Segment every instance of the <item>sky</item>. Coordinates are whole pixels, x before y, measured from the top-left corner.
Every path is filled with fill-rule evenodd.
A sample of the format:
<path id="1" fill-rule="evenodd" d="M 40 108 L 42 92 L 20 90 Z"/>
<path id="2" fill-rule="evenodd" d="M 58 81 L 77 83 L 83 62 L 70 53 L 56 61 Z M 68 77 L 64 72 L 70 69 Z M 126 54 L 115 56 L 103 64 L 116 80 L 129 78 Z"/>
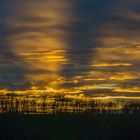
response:
<path id="1" fill-rule="evenodd" d="M 0 88 L 1 90 L 5 89 L 15 91 L 21 91 L 34 90 L 57 94 L 61 93 L 68 94 L 77 94 L 77 93 L 89 95 L 100 96 L 140 96 L 140 34 L 140 0 L 56 0 L 1 0 L 0 3 Z"/>

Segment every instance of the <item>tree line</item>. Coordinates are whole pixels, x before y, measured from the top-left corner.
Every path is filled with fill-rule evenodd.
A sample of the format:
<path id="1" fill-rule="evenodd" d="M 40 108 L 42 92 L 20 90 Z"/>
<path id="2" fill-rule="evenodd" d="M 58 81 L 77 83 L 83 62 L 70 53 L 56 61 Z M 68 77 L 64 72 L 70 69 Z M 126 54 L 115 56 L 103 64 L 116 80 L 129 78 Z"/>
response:
<path id="1" fill-rule="evenodd" d="M 125 103 L 121 105 L 121 109 L 116 102 L 102 102 L 98 100 L 88 100 L 78 99 L 68 98 L 64 96 L 60 96 L 50 97 L 46 96 L 38 97 L 22 96 L 8 95 L 1 95 L 0 98 L 0 113 L 14 113 L 33 114 L 48 114 L 67 113 L 80 114 L 80 113 L 99 114 L 112 114 L 117 113 L 117 114 L 121 113 L 128 114 L 140 114 L 140 102 L 138 101 L 130 101 Z"/>

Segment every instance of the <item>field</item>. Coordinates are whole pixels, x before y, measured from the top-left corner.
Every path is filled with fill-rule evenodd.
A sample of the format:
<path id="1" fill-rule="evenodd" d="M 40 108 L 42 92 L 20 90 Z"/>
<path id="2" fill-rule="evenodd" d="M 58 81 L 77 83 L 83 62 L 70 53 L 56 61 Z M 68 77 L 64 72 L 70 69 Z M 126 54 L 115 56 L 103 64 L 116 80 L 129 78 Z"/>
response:
<path id="1" fill-rule="evenodd" d="M 40 115 L 34 115 L 12 114 L 1 114 L 0 117 L 0 140 L 139 140 L 140 138 L 140 116 L 137 114 L 130 115 L 120 114 L 122 115 L 116 114 L 99 114 L 95 115 L 83 114 L 77 114 L 73 115 L 73 114 Z"/>

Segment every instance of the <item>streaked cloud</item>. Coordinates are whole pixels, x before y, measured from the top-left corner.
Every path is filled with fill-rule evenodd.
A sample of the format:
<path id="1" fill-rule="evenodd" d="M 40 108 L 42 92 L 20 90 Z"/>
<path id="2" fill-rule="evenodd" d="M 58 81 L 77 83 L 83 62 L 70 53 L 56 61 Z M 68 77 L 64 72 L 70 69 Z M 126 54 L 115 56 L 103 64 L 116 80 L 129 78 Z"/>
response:
<path id="1" fill-rule="evenodd" d="M 121 93 L 122 98 L 127 92 L 130 96 L 132 93 L 139 93 L 140 77 L 140 42 L 139 38 L 140 32 L 140 12 L 139 8 L 140 4 L 139 0 L 116 0 L 118 1 L 111 0 L 107 1 L 101 0 L 66 0 L 46 0 L 48 1 L 40 0 L 41 1 L 35 0 L 14 0 L 12 1 L 9 0 L 0 2 L 0 28 L 0 42 L 1 40 L 0 49 L 0 87 L 6 90 L 14 90 L 20 92 L 26 91 L 27 93 L 32 92 L 52 93 L 56 94 L 61 93 L 70 94 L 77 93 L 82 94 L 80 93 L 99 95 L 103 94 L 109 96 L 116 95 Z"/>
<path id="2" fill-rule="evenodd" d="M 127 88 L 117 88 L 112 91 L 118 92 L 122 92 L 123 94 L 123 92 L 130 93 L 140 93 L 140 88 L 138 87 L 131 87 Z"/>
<path id="3" fill-rule="evenodd" d="M 133 64 L 127 63 L 97 63 L 99 64 L 94 64 L 91 66 L 100 67 L 111 67 L 124 66 L 131 66 Z"/>

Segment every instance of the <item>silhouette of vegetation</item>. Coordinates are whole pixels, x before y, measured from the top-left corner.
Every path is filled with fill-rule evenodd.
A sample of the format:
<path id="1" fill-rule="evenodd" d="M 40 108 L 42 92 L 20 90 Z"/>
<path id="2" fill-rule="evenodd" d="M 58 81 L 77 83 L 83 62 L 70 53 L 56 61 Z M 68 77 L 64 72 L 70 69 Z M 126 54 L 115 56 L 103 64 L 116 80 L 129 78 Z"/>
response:
<path id="1" fill-rule="evenodd" d="M 52 97 L 44 96 L 40 97 L 26 96 L 19 96 L 12 94 L 8 95 L 1 95 L 0 98 L 0 112 L 3 113 L 14 113 L 33 114 L 49 114 L 66 113 L 79 114 L 83 113 L 92 114 L 110 114 L 121 113 L 119 112 L 126 114 L 140 114 L 140 102 L 138 101 L 130 101 L 123 104 L 121 108 L 119 108 L 116 102 L 102 102 L 98 100 L 86 100 L 80 99 L 68 98 L 64 96 L 58 96 Z"/>
<path id="2" fill-rule="evenodd" d="M 131 102 L 126 102 L 128 103 L 124 104 L 123 108 L 123 112 L 126 114 L 140 114 L 140 102 L 136 101 L 135 102 L 133 101 L 129 101 Z"/>
<path id="3" fill-rule="evenodd" d="M 98 100 L 87 100 L 71 98 L 67 98 L 64 96 L 57 96 L 53 97 L 45 96 L 40 97 L 28 96 L 19 96 L 12 94 L 8 95 L 0 95 L 0 125 L 1 123 L 0 132 L 0 140 L 8 140 L 6 139 L 15 140 L 19 139 L 22 140 L 26 139 L 27 140 L 60 140 L 58 139 L 65 140 L 98 140 L 135 140 L 140 138 L 140 132 L 139 134 L 140 125 L 140 121 L 139 117 L 140 111 L 140 101 L 133 101 L 123 102 L 121 108 L 119 108 L 117 103 L 112 101 L 113 102 L 102 102 Z M 134 115 L 127 115 L 132 114 Z"/>

